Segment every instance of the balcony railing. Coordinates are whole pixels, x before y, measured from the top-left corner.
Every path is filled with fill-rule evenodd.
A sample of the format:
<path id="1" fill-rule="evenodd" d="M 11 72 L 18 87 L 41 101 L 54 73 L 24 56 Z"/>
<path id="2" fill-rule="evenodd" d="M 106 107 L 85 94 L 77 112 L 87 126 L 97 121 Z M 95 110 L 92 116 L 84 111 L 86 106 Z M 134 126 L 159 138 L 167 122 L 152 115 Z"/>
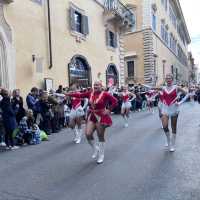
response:
<path id="1" fill-rule="evenodd" d="M 14 0 L 0 0 L 0 2 L 5 3 L 3 4 L 8 4 L 14 2 Z"/>
<path id="2" fill-rule="evenodd" d="M 105 0 L 104 3 L 104 5 L 105 11 L 110 12 L 111 12 L 115 15 L 114 16 L 119 18 L 123 21 L 124 25 L 129 25 L 130 27 L 135 25 L 135 17 L 133 13 L 132 13 L 130 9 L 129 9 L 123 4 L 118 0 Z"/>

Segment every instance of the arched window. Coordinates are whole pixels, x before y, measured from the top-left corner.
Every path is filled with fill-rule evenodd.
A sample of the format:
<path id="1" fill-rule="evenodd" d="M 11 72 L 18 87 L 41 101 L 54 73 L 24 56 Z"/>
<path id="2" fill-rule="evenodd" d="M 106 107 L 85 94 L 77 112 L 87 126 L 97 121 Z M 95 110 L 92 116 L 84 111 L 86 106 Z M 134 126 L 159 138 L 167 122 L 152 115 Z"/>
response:
<path id="1" fill-rule="evenodd" d="M 117 85 L 118 87 L 119 83 L 118 72 L 116 66 L 114 64 L 110 64 L 107 69 L 106 72 L 106 82 L 108 87 L 113 85 Z"/>
<path id="2" fill-rule="evenodd" d="M 83 56 L 77 55 L 72 58 L 70 63 L 69 64 L 69 70 L 68 68 L 69 76 L 69 85 L 76 83 L 80 86 L 85 87 L 91 86 L 91 70 L 89 65 L 87 61 Z"/>

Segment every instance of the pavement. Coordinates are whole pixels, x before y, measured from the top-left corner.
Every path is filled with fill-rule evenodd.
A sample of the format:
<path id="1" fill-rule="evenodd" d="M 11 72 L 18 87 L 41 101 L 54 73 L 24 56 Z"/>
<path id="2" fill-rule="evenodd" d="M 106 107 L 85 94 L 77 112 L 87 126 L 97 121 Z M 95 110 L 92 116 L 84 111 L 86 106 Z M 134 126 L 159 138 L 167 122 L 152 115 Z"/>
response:
<path id="1" fill-rule="evenodd" d="M 164 147 L 165 139 L 157 113 L 151 114 L 147 112 L 133 113 L 131 115 L 128 128 L 123 128 L 123 121 L 120 116 L 113 116 L 114 125 L 107 130 L 106 137 L 107 141 L 106 146 L 105 162 L 99 166 L 91 157 L 91 149 L 84 138 L 81 144 L 77 145 L 72 142 L 73 134 L 69 129 L 64 130 L 60 133 L 50 136 L 50 141 L 34 146 L 27 146 L 14 151 L 0 152 L 0 200 L 200 200 L 200 126 L 200 105 L 196 104 L 187 103 L 182 106 L 178 124 L 177 148 L 176 152 L 172 153 L 166 151 Z"/>

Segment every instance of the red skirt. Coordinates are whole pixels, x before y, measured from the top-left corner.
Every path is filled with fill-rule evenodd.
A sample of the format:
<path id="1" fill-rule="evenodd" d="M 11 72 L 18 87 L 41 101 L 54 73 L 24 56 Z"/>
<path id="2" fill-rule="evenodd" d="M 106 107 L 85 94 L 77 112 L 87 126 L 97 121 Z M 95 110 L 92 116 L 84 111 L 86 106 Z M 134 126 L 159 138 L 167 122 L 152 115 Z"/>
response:
<path id="1" fill-rule="evenodd" d="M 90 122 L 96 123 L 98 122 L 102 125 L 104 125 L 108 127 L 112 125 L 112 120 L 110 116 L 111 115 L 102 115 L 91 112 L 90 113 L 89 111 L 87 120 L 92 121 Z"/>

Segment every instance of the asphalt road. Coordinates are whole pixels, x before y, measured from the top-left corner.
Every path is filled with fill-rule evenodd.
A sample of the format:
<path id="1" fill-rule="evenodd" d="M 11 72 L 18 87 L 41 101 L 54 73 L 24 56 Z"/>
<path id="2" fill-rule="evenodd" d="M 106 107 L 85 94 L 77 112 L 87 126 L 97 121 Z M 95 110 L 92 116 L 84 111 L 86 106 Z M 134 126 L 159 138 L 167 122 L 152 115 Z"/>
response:
<path id="1" fill-rule="evenodd" d="M 98 166 L 91 158 L 91 149 L 84 139 L 80 145 L 75 145 L 72 141 L 72 132 L 69 130 L 65 130 L 60 133 L 52 135 L 49 141 L 36 146 L 23 147 L 18 150 L 0 153 L 0 200 L 200 200 L 200 112 L 200 105 L 196 104 L 192 105 L 188 103 L 182 106 L 178 126 L 177 150 L 174 154 L 165 150 L 164 146 L 165 138 L 160 126 L 157 112 L 153 115 L 147 112 L 133 113 L 130 120 L 129 128 L 125 129 L 120 116 L 114 116 L 114 126 L 108 129 L 105 160 L 104 164 Z"/>

